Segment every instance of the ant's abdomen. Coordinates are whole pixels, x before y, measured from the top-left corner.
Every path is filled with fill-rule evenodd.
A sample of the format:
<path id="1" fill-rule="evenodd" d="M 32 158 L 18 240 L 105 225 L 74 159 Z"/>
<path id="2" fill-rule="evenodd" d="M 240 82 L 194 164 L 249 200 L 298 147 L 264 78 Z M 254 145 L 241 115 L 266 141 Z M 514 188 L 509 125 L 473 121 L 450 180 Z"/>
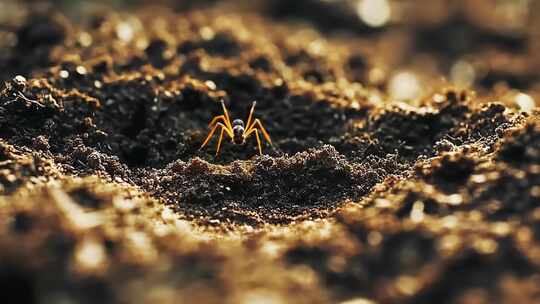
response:
<path id="1" fill-rule="evenodd" d="M 234 144 L 240 145 L 245 143 L 243 136 L 235 136 L 233 139 Z"/>

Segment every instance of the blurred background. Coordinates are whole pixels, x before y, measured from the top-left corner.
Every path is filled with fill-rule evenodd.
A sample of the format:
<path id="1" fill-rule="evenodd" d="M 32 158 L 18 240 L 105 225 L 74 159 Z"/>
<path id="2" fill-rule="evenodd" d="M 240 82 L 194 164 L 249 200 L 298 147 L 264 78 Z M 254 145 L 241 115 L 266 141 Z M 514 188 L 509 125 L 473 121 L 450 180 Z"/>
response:
<path id="1" fill-rule="evenodd" d="M 385 90 L 393 99 L 408 100 L 420 97 L 439 81 L 447 81 L 460 87 L 473 88 L 482 93 L 524 104 L 523 110 L 530 109 L 539 98 L 540 44 L 540 22 L 534 17 L 540 10 L 540 1 L 522 0 L 442 0 L 423 1 L 403 0 L 264 0 L 245 1 L 225 0 L 172 1 L 168 0 L 144 1 L 140 0 L 86 1 L 59 0 L 55 1 L 16 1 L 2 0 L 0 4 L 0 21 L 4 26 L 4 31 L 0 31 L 2 47 L 15 44 L 15 36 L 9 32 L 9 24 L 14 24 L 25 18 L 23 7 L 31 7 L 35 11 L 60 11 L 69 18 L 85 20 L 90 15 L 111 14 L 110 7 L 115 8 L 116 12 L 135 11 L 148 6 L 164 6 L 175 12 L 214 7 L 225 10 L 245 11 L 279 22 L 315 28 L 328 38 L 351 39 L 358 42 L 358 56 L 350 58 L 349 64 L 353 81 Z"/>

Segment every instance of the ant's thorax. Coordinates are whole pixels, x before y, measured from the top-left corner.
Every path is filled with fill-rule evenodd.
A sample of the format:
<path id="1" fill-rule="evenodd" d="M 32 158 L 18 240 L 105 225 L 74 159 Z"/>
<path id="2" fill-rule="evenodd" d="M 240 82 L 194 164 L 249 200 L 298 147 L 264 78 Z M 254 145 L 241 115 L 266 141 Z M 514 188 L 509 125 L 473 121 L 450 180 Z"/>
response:
<path id="1" fill-rule="evenodd" d="M 245 140 L 244 135 L 245 128 L 244 130 L 244 124 L 242 120 L 238 119 L 237 119 L 235 120 L 234 120 L 232 126 L 233 124 L 232 132 L 233 130 L 233 143 L 238 144 L 244 144 Z"/>

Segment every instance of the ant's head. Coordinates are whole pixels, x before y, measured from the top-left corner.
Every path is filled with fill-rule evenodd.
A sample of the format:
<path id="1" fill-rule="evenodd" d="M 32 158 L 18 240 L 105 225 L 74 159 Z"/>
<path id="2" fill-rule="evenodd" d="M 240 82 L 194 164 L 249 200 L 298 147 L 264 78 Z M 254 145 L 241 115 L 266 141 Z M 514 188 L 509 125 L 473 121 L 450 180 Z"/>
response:
<path id="1" fill-rule="evenodd" d="M 235 119 L 232 123 L 234 129 L 235 126 L 239 126 L 244 127 L 244 123 L 243 120 L 239 119 Z"/>

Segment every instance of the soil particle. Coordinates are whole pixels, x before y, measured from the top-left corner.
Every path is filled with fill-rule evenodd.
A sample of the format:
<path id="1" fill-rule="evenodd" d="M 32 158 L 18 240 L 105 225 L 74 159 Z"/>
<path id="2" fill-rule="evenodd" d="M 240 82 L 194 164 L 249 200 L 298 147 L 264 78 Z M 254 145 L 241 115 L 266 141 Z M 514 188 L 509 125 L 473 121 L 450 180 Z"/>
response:
<path id="1" fill-rule="evenodd" d="M 464 186 L 473 172 L 475 167 L 475 163 L 473 159 L 467 157 L 460 153 L 446 153 L 437 161 L 430 163 L 430 167 L 428 175 L 424 177 L 432 184 L 434 184 L 441 188 L 445 193 L 454 193 L 458 191 L 460 187 Z"/>
<path id="2" fill-rule="evenodd" d="M 540 133 L 537 126 L 533 124 L 529 124 L 522 130 L 518 130 L 514 131 L 514 134 L 501 143 L 501 147 L 499 150 L 499 159 L 508 163 L 516 167 L 522 167 L 540 163 Z"/>

